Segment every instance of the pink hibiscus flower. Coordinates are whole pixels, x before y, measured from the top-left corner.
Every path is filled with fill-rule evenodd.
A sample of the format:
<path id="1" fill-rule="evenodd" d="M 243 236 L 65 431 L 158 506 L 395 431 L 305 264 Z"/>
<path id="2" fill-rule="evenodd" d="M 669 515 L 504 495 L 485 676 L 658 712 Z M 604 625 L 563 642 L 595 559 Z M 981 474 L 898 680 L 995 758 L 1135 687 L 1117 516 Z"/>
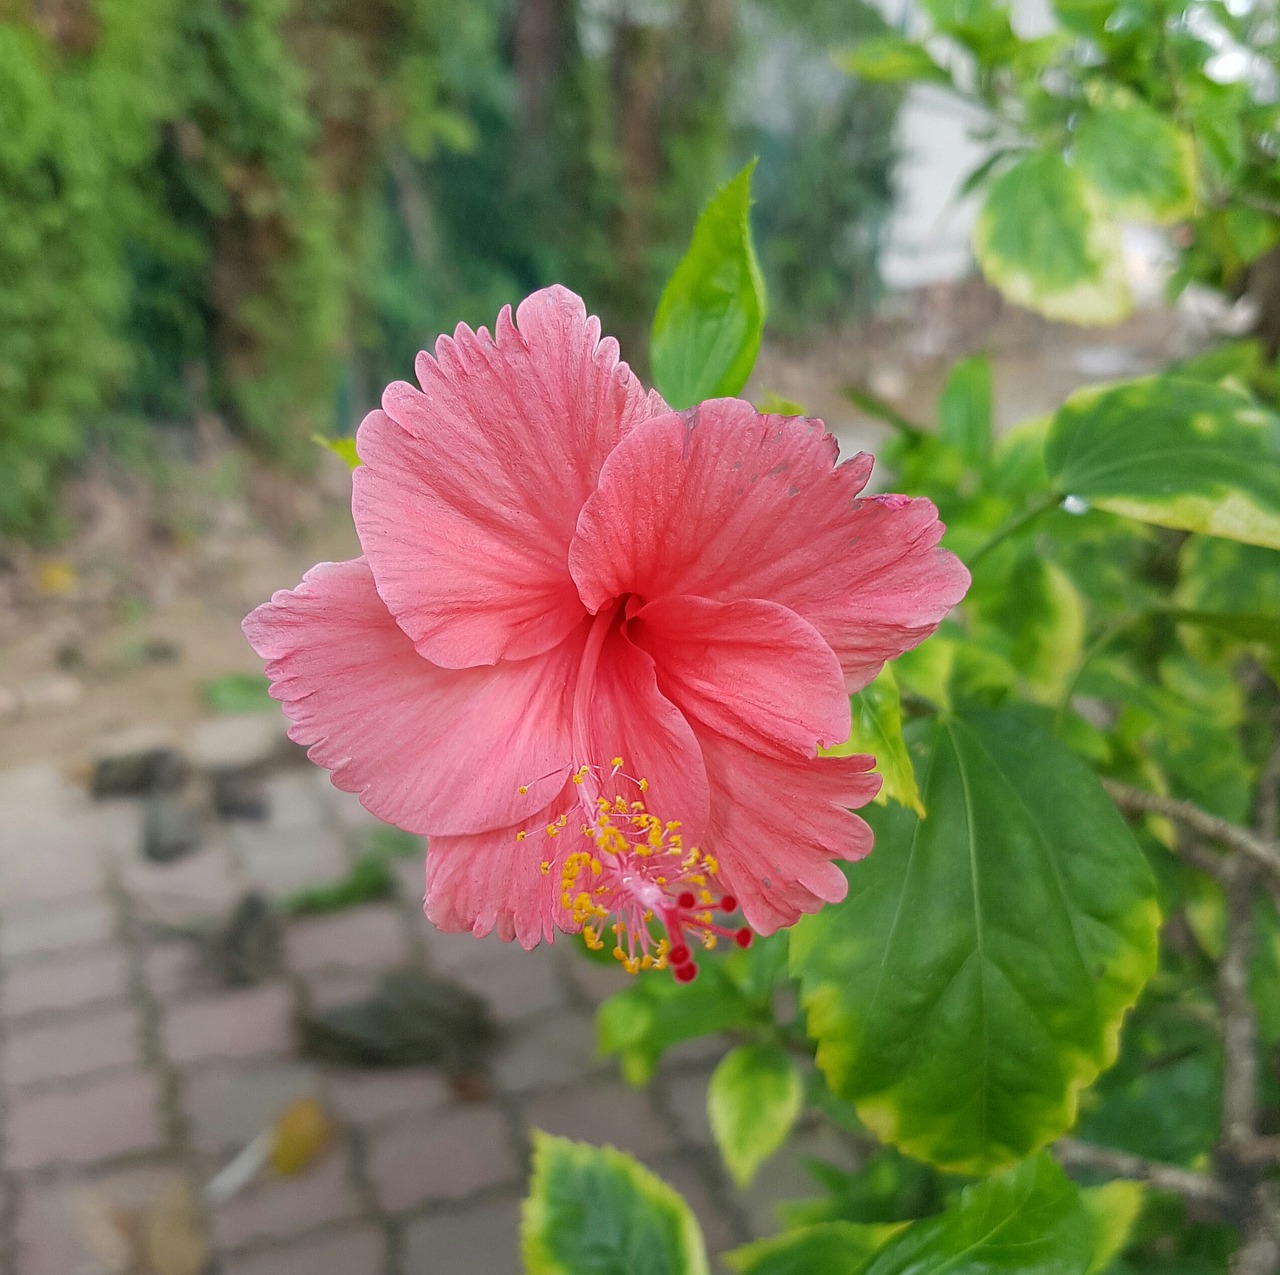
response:
<path id="1" fill-rule="evenodd" d="M 576 295 L 555 286 L 500 314 L 494 335 L 462 327 L 416 361 L 421 390 L 396 382 L 359 429 L 352 509 L 364 557 L 314 567 L 295 590 L 279 592 L 243 623 L 301 744 L 377 817 L 428 837 L 425 912 L 438 927 L 515 939 L 528 948 L 560 931 L 581 932 L 597 947 L 608 933 L 628 969 L 669 965 L 681 980 L 694 976 L 691 943 L 750 937 L 750 929 L 718 924 L 739 910 L 750 928 L 766 934 L 844 896 L 848 882 L 834 861 L 860 858 L 871 850 L 871 830 L 853 813 L 879 790 L 872 757 L 819 757 L 850 734 L 849 692 L 868 683 L 888 659 L 921 642 L 967 590 L 968 572 L 938 544 L 943 529 L 930 501 L 860 495 L 873 465 L 865 453 L 837 466 L 837 446 L 820 421 L 759 414 L 744 400 L 712 400 L 678 414 L 642 387 Z"/>

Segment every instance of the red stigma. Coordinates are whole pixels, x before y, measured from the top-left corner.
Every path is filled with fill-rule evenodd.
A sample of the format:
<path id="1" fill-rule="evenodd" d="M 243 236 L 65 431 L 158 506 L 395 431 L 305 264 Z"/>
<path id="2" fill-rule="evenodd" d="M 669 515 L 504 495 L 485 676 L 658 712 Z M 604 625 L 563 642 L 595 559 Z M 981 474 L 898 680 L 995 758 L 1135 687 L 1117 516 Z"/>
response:
<path id="1" fill-rule="evenodd" d="M 676 981 L 680 983 L 688 983 L 693 981 L 696 977 L 698 971 L 695 963 L 690 961 L 677 965 L 673 970 L 673 976 Z"/>
<path id="2" fill-rule="evenodd" d="M 725 913 L 732 913 L 737 910 L 738 904 L 736 898 L 731 895 L 726 895 L 721 899 L 720 906 Z"/>
<path id="3" fill-rule="evenodd" d="M 735 941 L 740 948 L 746 948 L 750 946 L 753 938 L 753 934 L 749 927 L 743 926 L 735 933 L 734 937 Z"/>
<path id="4" fill-rule="evenodd" d="M 682 909 L 690 909 L 694 908 L 697 902 L 696 896 L 691 891 L 685 891 L 680 894 L 677 899 L 677 905 Z"/>
<path id="5" fill-rule="evenodd" d="M 671 949 L 669 956 L 669 961 L 673 966 L 678 967 L 682 966 L 689 962 L 691 958 L 690 950 L 685 944 L 678 944 Z"/>

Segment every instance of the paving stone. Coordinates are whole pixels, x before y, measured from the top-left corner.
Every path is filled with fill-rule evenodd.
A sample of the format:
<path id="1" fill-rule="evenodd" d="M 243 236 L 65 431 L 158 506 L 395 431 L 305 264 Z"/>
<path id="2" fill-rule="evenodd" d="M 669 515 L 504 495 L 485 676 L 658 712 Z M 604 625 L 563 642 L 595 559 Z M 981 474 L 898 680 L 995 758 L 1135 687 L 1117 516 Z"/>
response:
<path id="1" fill-rule="evenodd" d="M 286 726 L 283 716 L 279 712 L 222 714 L 199 722 L 188 732 L 185 749 L 194 765 L 206 771 L 230 770 L 265 765 L 274 759 L 280 749 Z"/>
<path id="2" fill-rule="evenodd" d="M 484 998 L 498 1021 L 515 1022 L 533 1015 L 546 1014 L 561 1007 L 564 1002 L 558 964 L 553 953 L 545 945 L 527 953 L 517 945 L 504 945 L 498 950 L 479 944 L 479 960 L 454 967 L 450 974 L 461 984 Z"/>
<path id="3" fill-rule="evenodd" d="M 240 851 L 246 881 L 275 900 L 309 886 L 343 879 L 349 869 L 346 853 L 339 835 L 331 830 L 283 830 L 262 826 L 240 826 L 233 829 L 233 837 Z"/>
<path id="4" fill-rule="evenodd" d="M 802 1131 L 794 1135 L 780 1151 L 763 1165 L 752 1184 L 739 1197 L 746 1212 L 753 1234 L 762 1237 L 774 1234 L 780 1228 L 776 1208 L 779 1202 L 816 1197 L 823 1194 L 817 1182 L 804 1166 L 805 1159 L 823 1160 L 848 1171 L 854 1167 L 849 1149 L 831 1129 L 824 1128 L 814 1131 Z"/>
<path id="5" fill-rule="evenodd" d="M 165 1016 L 163 1033 L 168 1055 L 179 1063 L 193 1063 L 211 1059 L 246 1057 L 287 1053 L 293 1045 L 290 997 L 286 986 L 276 983 L 248 989 L 229 991 L 171 1004 Z"/>
<path id="6" fill-rule="evenodd" d="M 644 1160 L 672 1149 L 673 1141 L 663 1121 L 651 1104 L 648 1093 L 617 1082 L 607 1081 L 580 1085 L 560 1093 L 537 1095 L 521 1105 L 529 1128 L 597 1144 L 607 1143 Z"/>
<path id="7" fill-rule="evenodd" d="M 160 1001 L 183 1000 L 208 993 L 219 988 L 215 977 L 207 967 L 194 943 L 185 941 L 156 943 L 145 951 L 142 961 L 143 978 L 150 993 Z"/>
<path id="8" fill-rule="evenodd" d="M 739 1239 L 736 1230 L 727 1213 L 716 1203 L 706 1182 L 704 1167 L 686 1157 L 658 1159 L 652 1166 L 655 1173 L 679 1192 L 696 1215 L 702 1230 L 709 1255 L 713 1258 L 738 1245 Z"/>
<path id="9" fill-rule="evenodd" d="M 329 969 L 303 976 L 303 982 L 307 990 L 307 1006 L 314 1013 L 369 999 L 378 993 L 383 979 L 383 972 L 375 970 Z"/>
<path id="10" fill-rule="evenodd" d="M 520 1200 L 515 1195 L 414 1221 L 406 1228 L 402 1244 L 402 1275 L 518 1275 L 522 1268 L 519 1241 Z"/>
<path id="11" fill-rule="evenodd" d="M 505 1044 L 492 1062 L 491 1072 L 498 1087 L 506 1092 L 522 1092 L 550 1085 L 563 1085 L 582 1079 L 601 1068 L 594 1058 L 595 1038 L 593 1021 L 585 1014 L 566 1011 L 531 1020 L 521 1027 L 510 1029 Z"/>
<path id="12" fill-rule="evenodd" d="M 145 920 L 174 925 L 183 925 L 197 918 L 227 911 L 242 892 L 225 848 L 215 842 L 171 863 L 156 863 L 139 860 L 128 864 L 123 873 L 124 888 L 139 901 L 139 910 Z"/>
<path id="13" fill-rule="evenodd" d="M 9 1031 L 0 1052 L 0 1062 L 6 1084 L 15 1086 L 80 1077 L 105 1069 L 141 1062 L 141 1024 L 137 1010 L 127 1005 L 118 1008 L 78 1013 L 70 1021 Z"/>
<path id="14" fill-rule="evenodd" d="M 157 1147 L 162 1143 L 157 1080 L 152 1074 L 140 1070 L 85 1083 L 71 1091 L 14 1097 L 9 1107 L 7 1137 L 4 1150 L 6 1167 L 19 1172 L 64 1163 L 86 1164 Z"/>
<path id="15" fill-rule="evenodd" d="M 385 1240 L 380 1228 L 362 1225 L 318 1233 L 305 1239 L 239 1254 L 224 1260 L 221 1267 L 223 1275 L 380 1275 L 385 1263 Z M 472 1275 L 482 1275 L 478 1267 Z"/>
<path id="16" fill-rule="evenodd" d="M 400 893 L 421 914 L 425 892 L 425 857 L 405 858 L 396 858 L 392 865 L 392 870 L 397 880 Z M 429 923 L 423 918 L 423 925 L 429 927 Z"/>
<path id="17" fill-rule="evenodd" d="M 707 1092 L 712 1069 L 683 1071 L 673 1075 L 664 1075 L 661 1081 L 666 1104 L 675 1117 L 683 1137 L 691 1143 L 702 1146 L 713 1146 L 714 1140 L 707 1112 Z"/>
<path id="18" fill-rule="evenodd" d="M 367 1168 L 382 1208 L 399 1211 L 430 1200 L 459 1200 L 485 1187 L 514 1183 L 520 1174 L 501 1113 L 490 1105 L 460 1104 L 421 1120 L 401 1122 L 393 1128 L 370 1135 Z"/>
<path id="19" fill-rule="evenodd" d="M 380 825 L 380 821 L 362 805 L 357 794 L 343 791 L 333 787 L 328 772 L 314 767 L 310 776 L 316 791 L 322 794 L 323 798 L 334 812 L 341 826 L 352 831 L 363 832 Z"/>
<path id="20" fill-rule="evenodd" d="M 100 863 L 93 854 L 82 849 L 64 847 L 58 850 L 30 857 L 23 856 L 10 860 L 6 859 L 0 867 L 0 905 L 8 910 L 35 905 L 56 904 L 84 899 L 95 894 L 102 887 L 102 871 Z"/>
<path id="21" fill-rule="evenodd" d="M 16 1224 L 16 1264 L 19 1275 L 61 1275 L 100 1270 L 106 1253 L 90 1251 L 86 1241 L 96 1229 L 92 1221 L 106 1210 L 138 1211 L 180 1187 L 186 1176 L 180 1167 L 167 1162 L 26 1185 L 21 1191 Z"/>
<path id="22" fill-rule="evenodd" d="M 435 1111 L 447 1105 L 451 1097 L 451 1087 L 440 1071 L 424 1068 L 407 1068 L 384 1071 L 344 1071 L 332 1074 L 328 1079 L 328 1090 L 337 1113 L 355 1125 L 368 1125 L 394 1117 Z"/>
<path id="23" fill-rule="evenodd" d="M 238 1150 L 269 1126 L 289 1103 L 298 1098 L 319 1095 L 320 1083 L 318 1073 L 312 1068 L 296 1063 L 257 1063 L 231 1066 L 216 1064 L 183 1078 L 181 1086 L 181 1103 L 190 1123 L 192 1144 L 198 1152 L 211 1154 Z"/>
<path id="24" fill-rule="evenodd" d="M 77 1009 L 122 998 L 127 994 L 127 971 L 124 953 L 116 948 L 99 948 L 76 952 L 70 956 L 17 966 L 6 974 L 0 986 L 0 1011 L 8 1021 L 37 1013 Z"/>
<path id="25" fill-rule="evenodd" d="M 573 986 L 590 1005 L 595 1006 L 614 994 L 632 985 L 632 979 L 617 961 L 609 960 L 606 964 L 589 958 L 575 945 L 566 943 L 558 946 L 562 949 L 558 954 L 563 968 Z"/>
<path id="26" fill-rule="evenodd" d="M 676 1069 L 686 1066 L 703 1067 L 717 1063 L 734 1045 L 733 1039 L 722 1033 L 691 1038 L 677 1043 L 664 1052 L 662 1061 L 665 1068 Z"/>
<path id="27" fill-rule="evenodd" d="M 402 964 L 407 956 L 407 942 L 402 916 L 392 905 L 367 905 L 343 910 L 332 915 L 304 918 L 289 924 L 285 939 L 286 960 L 290 968 L 298 972 L 308 972 L 332 966 L 362 969 L 390 969 Z"/>
<path id="28" fill-rule="evenodd" d="M 339 1145 L 301 1174 L 287 1178 L 268 1176 L 252 1184 L 213 1212 L 211 1224 L 215 1242 L 223 1248 L 241 1247 L 255 1240 L 291 1238 L 326 1223 L 342 1221 L 357 1216 L 361 1206 L 351 1183 L 345 1147 Z"/>
<path id="29" fill-rule="evenodd" d="M 105 902 L 96 898 L 6 914 L 0 926 L 0 956 L 9 961 L 64 953 L 74 949 L 105 942 L 112 937 L 114 926 L 113 914 Z"/>
<path id="30" fill-rule="evenodd" d="M 267 780 L 264 785 L 267 797 L 269 823 L 273 828 L 295 830 L 317 829 L 325 824 L 326 806 L 324 800 L 316 791 L 310 774 L 302 772 L 275 776 Z"/>

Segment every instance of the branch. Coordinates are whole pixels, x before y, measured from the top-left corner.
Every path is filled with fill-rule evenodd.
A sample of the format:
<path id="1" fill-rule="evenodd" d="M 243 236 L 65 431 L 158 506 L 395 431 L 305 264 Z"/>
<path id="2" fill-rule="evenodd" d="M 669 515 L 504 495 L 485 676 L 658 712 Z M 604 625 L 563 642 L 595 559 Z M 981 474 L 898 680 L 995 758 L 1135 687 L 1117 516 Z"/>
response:
<path id="1" fill-rule="evenodd" d="M 1206 838 L 1221 843 L 1280 880 L 1280 842 L 1211 814 L 1191 802 L 1162 796 L 1112 780 L 1103 778 L 1103 785 L 1118 807 L 1129 813 L 1147 813 L 1163 815 Z"/>
<path id="2" fill-rule="evenodd" d="M 1232 1201 L 1231 1191 L 1214 1179 L 1186 1169 L 1122 1152 L 1065 1138 L 1057 1141 L 1053 1148 L 1060 1162 L 1067 1167 L 1094 1169 L 1118 1177 L 1145 1182 L 1157 1189 L 1178 1194 L 1188 1201 L 1211 1206 L 1220 1210 L 1229 1208 Z"/>
<path id="3" fill-rule="evenodd" d="M 1262 1183 L 1256 1194 L 1256 1211 L 1246 1228 L 1242 1244 L 1233 1255 L 1230 1265 L 1231 1275 L 1274 1275 L 1280 1264 L 1280 1203 L 1276 1198 L 1272 1184 Z"/>
<path id="4" fill-rule="evenodd" d="M 1257 1079 L 1257 1016 L 1249 993 L 1249 971 L 1254 939 L 1255 874 L 1249 862 L 1235 860 L 1224 881 L 1226 900 L 1226 934 L 1224 952 L 1217 971 L 1217 992 L 1223 1023 L 1224 1072 L 1223 1077 L 1222 1149 L 1239 1161 L 1256 1138 Z"/>

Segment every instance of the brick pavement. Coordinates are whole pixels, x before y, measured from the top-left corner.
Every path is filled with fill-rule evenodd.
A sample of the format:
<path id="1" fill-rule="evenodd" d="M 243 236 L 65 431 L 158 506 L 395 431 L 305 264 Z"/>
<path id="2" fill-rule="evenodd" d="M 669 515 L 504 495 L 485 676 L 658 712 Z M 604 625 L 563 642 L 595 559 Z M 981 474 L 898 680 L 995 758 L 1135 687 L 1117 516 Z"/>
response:
<path id="1" fill-rule="evenodd" d="M 373 824 L 358 806 L 305 763 L 268 780 L 271 814 L 266 823 L 212 826 L 201 850 L 173 865 L 145 864 L 138 855 L 140 804 L 125 798 L 94 802 L 54 766 L 41 764 L 0 773 L 0 1275 L 72 1275 L 83 1266 L 86 1199 L 137 1208 L 174 1180 L 202 1184 L 295 1096 L 318 1095 L 338 1123 L 339 1135 L 328 1153 L 300 1177 L 260 1181 L 201 1218 L 216 1273 L 248 1275 L 518 1275 L 518 1208 L 527 1172 L 531 1127 L 607 1142 L 634 1153 L 687 1193 L 715 1251 L 772 1228 L 771 1201 L 796 1193 L 793 1172 L 772 1195 L 768 1181 L 735 1201 L 712 1148 L 701 1107 L 716 1048 L 684 1050 L 647 1091 L 628 1088 L 592 1051 L 594 1005 L 626 979 L 587 962 L 570 942 L 529 954 L 497 942 L 436 933 L 420 915 L 421 864 L 398 862 L 399 898 L 289 925 L 284 977 L 234 991 L 213 983 L 188 943 L 157 940 L 145 918 L 190 919 L 253 885 L 275 894 L 343 875 Z M 303 996 L 312 1004 L 333 1003 L 369 988 L 380 971 L 408 960 L 454 978 L 488 999 L 506 1037 L 491 1067 L 492 1093 L 480 1101 L 463 1101 L 433 1070 L 364 1071 L 311 1065 L 295 1056 L 291 1019 Z"/>

